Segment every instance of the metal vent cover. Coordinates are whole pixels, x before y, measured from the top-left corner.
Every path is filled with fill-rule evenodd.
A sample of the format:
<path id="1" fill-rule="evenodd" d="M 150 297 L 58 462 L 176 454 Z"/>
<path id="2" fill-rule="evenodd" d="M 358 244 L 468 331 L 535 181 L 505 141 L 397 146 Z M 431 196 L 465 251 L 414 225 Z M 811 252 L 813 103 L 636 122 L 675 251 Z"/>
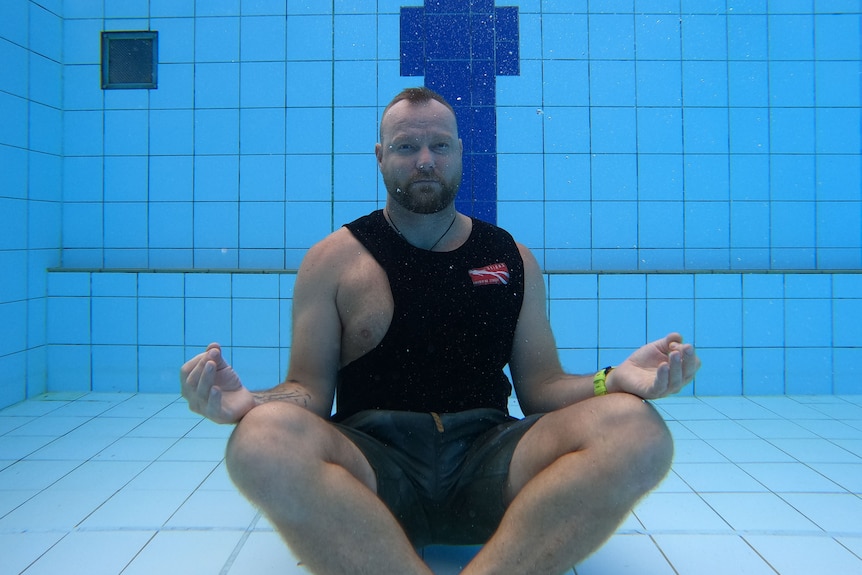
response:
<path id="1" fill-rule="evenodd" d="M 101 36 L 101 83 L 103 89 L 157 89 L 158 37 L 158 31 L 102 31 Z"/>

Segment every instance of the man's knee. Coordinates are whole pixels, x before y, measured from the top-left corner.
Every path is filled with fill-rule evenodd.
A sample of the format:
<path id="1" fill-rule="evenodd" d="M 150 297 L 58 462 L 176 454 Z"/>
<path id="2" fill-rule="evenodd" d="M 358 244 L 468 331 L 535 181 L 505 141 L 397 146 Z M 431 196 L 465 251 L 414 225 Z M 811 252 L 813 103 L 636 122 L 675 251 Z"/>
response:
<path id="1" fill-rule="evenodd" d="M 652 489 L 667 473 L 672 463 L 674 449 L 672 436 L 664 420 L 650 403 L 632 395 L 626 394 L 613 394 L 599 399 L 605 402 L 605 409 L 601 411 L 601 425 L 605 432 L 614 436 L 611 446 L 611 450 L 619 450 L 621 457 L 621 463 L 629 467 L 634 475 L 642 481 L 644 490 Z"/>
<path id="2" fill-rule="evenodd" d="M 228 442 L 226 450 L 226 465 L 231 478 L 244 491 L 253 491 L 270 482 L 276 477 L 283 481 L 297 480 L 300 472 L 313 460 L 320 438 L 315 436 L 315 428 L 320 423 L 315 415 L 300 407 L 285 402 L 271 402 L 254 408 L 238 423 Z"/>

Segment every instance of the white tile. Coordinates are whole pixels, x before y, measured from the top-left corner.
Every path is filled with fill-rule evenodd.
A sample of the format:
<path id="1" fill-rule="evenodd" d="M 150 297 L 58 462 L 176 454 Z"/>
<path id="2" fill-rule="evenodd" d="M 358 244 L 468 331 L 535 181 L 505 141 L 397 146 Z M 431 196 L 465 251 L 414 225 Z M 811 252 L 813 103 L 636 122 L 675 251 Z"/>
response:
<path id="1" fill-rule="evenodd" d="M 756 438 L 755 434 L 736 422 L 728 419 L 721 420 L 697 420 L 687 421 L 682 424 L 686 427 L 691 430 L 696 437 L 706 440 L 715 439 L 751 439 Z"/>
<path id="2" fill-rule="evenodd" d="M 44 489 L 80 465 L 79 461 L 39 461 L 23 460 L 16 463 L 0 471 L 0 489 L 9 489 L 38 490 Z"/>
<path id="3" fill-rule="evenodd" d="M 824 418 L 824 414 L 787 396 L 762 396 L 760 397 L 752 397 L 751 400 L 772 412 L 784 418 L 792 420 L 811 419 L 820 419 Z"/>
<path id="4" fill-rule="evenodd" d="M 307 575 L 311 572 L 303 567 L 278 534 L 274 532 L 251 532 L 234 559 L 226 575 L 257 575 L 269 573 L 278 573 L 282 575 Z"/>
<path id="5" fill-rule="evenodd" d="M 245 498 L 235 491 L 195 491 L 183 504 L 169 520 L 165 526 L 175 529 L 230 529 L 243 530 L 248 529 L 256 518 L 258 512 Z"/>
<path id="6" fill-rule="evenodd" d="M 862 500 L 856 494 L 824 493 L 784 493 L 781 497 L 827 532 L 836 533 L 849 533 L 859 530 L 862 525 Z"/>
<path id="7" fill-rule="evenodd" d="M 139 425 L 129 431 L 125 436 L 132 437 L 170 437 L 176 439 L 185 435 L 196 426 L 198 422 L 194 420 L 185 418 L 158 418 L 154 417 L 146 420 Z"/>
<path id="8" fill-rule="evenodd" d="M 82 522 L 81 526 L 85 529 L 111 530 L 119 529 L 159 530 L 179 508 L 190 495 L 185 491 L 161 491 L 151 490 L 147 491 L 124 488 L 115 494 Z"/>
<path id="9" fill-rule="evenodd" d="M 811 463 L 810 467 L 842 487 L 853 493 L 862 494 L 862 463 Z"/>
<path id="10" fill-rule="evenodd" d="M 55 440 L 27 456 L 27 460 L 46 460 L 51 461 L 66 460 L 77 461 L 79 464 L 91 458 L 115 441 L 115 437 L 107 436 L 83 435 L 72 433 Z"/>
<path id="11" fill-rule="evenodd" d="M 736 463 L 751 462 L 794 462 L 794 458 L 771 442 L 763 439 L 712 439 L 708 443 L 731 461 Z"/>
<path id="12" fill-rule="evenodd" d="M 200 419 L 197 423 L 186 435 L 186 437 L 193 438 L 219 438 L 225 440 L 229 438 L 235 427 L 234 425 L 224 425 L 218 424 L 206 419 Z"/>
<path id="13" fill-rule="evenodd" d="M 729 460 L 722 455 L 706 441 L 697 439 L 691 440 L 677 440 L 674 444 L 675 449 L 674 458 L 674 463 L 695 463 L 718 462 L 726 462 Z"/>
<path id="14" fill-rule="evenodd" d="M 634 513 L 648 531 L 668 532 L 679 532 L 692 531 L 696 532 L 711 531 L 730 531 L 730 526 L 696 494 L 676 493 L 652 493 L 635 508 Z"/>
<path id="15" fill-rule="evenodd" d="M 217 466 L 216 462 L 155 461 L 129 483 L 129 487 L 141 490 L 176 490 L 185 491 L 189 493 L 201 485 Z"/>
<path id="16" fill-rule="evenodd" d="M 740 467 L 772 491 L 777 493 L 798 492 L 840 492 L 845 491 L 841 487 L 802 463 L 739 463 Z"/>
<path id="17" fill-rule="evenodd" d="M 13 436 L 8 435 L 0 437 L 0 459 L 8 460 L 13 459 L 15 460 L 24 458 L 40 449 L 52 441 L 54 441 L 54 437 L 44 436 Z"/>
<path id="18" fill-rule="evenodd" d="M 674 470 L 692 490 L 699 493 L 728 491 L 737 492 L 762 492 L 768 489 L 737 466 L 731 463 L 679 463 L 674 465 Z"/>
<path id="19" fill-rule="evenodd" d="M 162 461 L 207 461 L 218 462 L 225 458 L 226 439 L 219 438 L 181 438 L 164 453 L 158 458 Z"/>
<path id="20" fill-rule="evenodd" d="M 81 437 L 89 437 L 87 436 L 118 438 L 125 435 L 143 423 L 146 419 L 138 417 L 118 417 L 102 416 L 91 420 L 76 430 L 74 434 Z"/>
<path id="21" fill-rule="evenodd" d="M 72 491 L 56 489 L 47 489 L 40 492 L 0 519 L 0 531 L 15 530 L 70 530 L 76 526 L 96 509 L 108 498 L 111 494 L 95 491 Z"/>
<path id="22" fill-rule="evenodd" d="M 775 446 L 784 451 L 803 463 L 862 463 L 862 459 L 832 442 L 825 439 L 775 439 L 771 441 Z"/>
<path id="23" fill-rule="evenodd" d="M 770 563 L 780 575 L 844 574 L 848 575 L 862 573 L 862 559 L 854 555 L 832 538 L 826 537 L 767 535 L 746 535 L 746 539 L 764 559 Z"/>
<path id="24" fill-rule="evenodd" d="M 692 489 L 688 484 L 684 482 L 676 472 L 672 469 L 664 479 L 652 492 L 679 493 L 691 493 Z M 675 463 L 674 467 L 680 464 Z"/>
<path id="25" fill-rule="evenodd" d="M 58 416 L 55 412 L 49 415 L 37 418 L 9 432 L 6 436 L 41 436 L 60 437 L 79 427 L 88 421 L 90 417 L 82 417 Z"/>
<path id="26" fill-rule="evenodd" d="M 1 436 L 30 422 L 36 419 L 36 417 L 30 416 L 4 416 L 2 411 L 0 411 L 0 436 Z"/>
<path id="27" fill-rule="evenodd" d="M 737 420 L 780 418 L 780 416 L 746 397 L 738 396 L 730 396 L 728 397 L 705 397 L 701 399 L 704 403 L 720 412 L 726 417 Z"/>
<path id="28" fill-rule="evenodd" d="M 187 575 L 211 575 L 220 573 L 242 537 L 243 532 L 227 531 L 160 531 L 149 543 L 124 571 L 122 575 L 151 575 L 164 572 L 169 567 L 169 572 Z"/>
<path id="29" fill-rule="evenodd" d="M 785 501 L 773 493 L 703 493 L 702 498 L 736 530 L 750 532 L 754 531 L 775 532 L 817 532 L 821 529 Z"/>
<path id="30" fill-rule="evenodd" d="M 61 532 L 44 532 L 38 533 L 26 532 L 24 533 L 0 533 L 0 549 L 2 549 L 2 573 L 11 575 L 20 573 L 35 561 L 60 539 L 65 534 Z"/>
<path id="31" fill-rule="evenodd" d="M 679 575 L 726 575 L 730 573 L 737 575 L 775 575 L 771 568 L 743 539 L 736 535 L 706 534 L 668 534 L 655 536 L 656 541 Z"/>
<path id="32" fill-rule="evenodd" d="M 802 427 L 810 431 L 820 437 L 828 439 L 862 439 L 862 430 L 842 421 L 830 419 L 825 420 L 801 420 L 797 423 Z"/>
<path id="33" fill-rule="evenodd" d="M 59 573 L 85 573 L 89 575 L 115 575 L 121 572 L 126 566 L 154 535 L 151 531 L 124 531 L 107 532 L 72 532 L 67 535 L 22 574 L 25 575 L 55 575 Z"/>
<path id="34" fill-rule="evenodd" d="M 780 438 L 813 438 L 818 437 L 812 432 L 804 428 L 796 422 L 782 419 L 778 420 L 747 420 L 741 421 L 738 423 L 758 436 L 765 439 Z"/>
<path id="35" fill-rule="evenodd" d="M 0 517 L 2 517 L 16 508 L 40 492 L 39 490 L 0 490 Z"/>
<path id="36" fill-rule="evenodd" d="M 159 438 L 137 437 L 124 437 L 119 439 L 94 456 L 94 460 L 115 461 L 151 461 L 163 454 L 176 442 L 176 438 L 167 437 Z"/>
<path id="37" fill-rule="evenodd" d="M 233 491 L 237 490 L 230 478 L 224 461 L 222 461 L 204 481 L 199 488 L 199 490 L 223 490 Z"/>
<path id="38" fill-rule="evenodd" d="M 592 555 L 575 567 L 576 575 L 674 575 L 674 571 L 649 535 L 635 534 L 616 534 L 609 541 Z"/>
<path id="39" fill-rule="evenodd" d="M 149 462 L 139 461 L 98 461 L 92 460 L 84 463 L 54 483 L 53 488 L 69 490 L 100 490 L 114 493 L 126 485 L 146 467 Z"/>

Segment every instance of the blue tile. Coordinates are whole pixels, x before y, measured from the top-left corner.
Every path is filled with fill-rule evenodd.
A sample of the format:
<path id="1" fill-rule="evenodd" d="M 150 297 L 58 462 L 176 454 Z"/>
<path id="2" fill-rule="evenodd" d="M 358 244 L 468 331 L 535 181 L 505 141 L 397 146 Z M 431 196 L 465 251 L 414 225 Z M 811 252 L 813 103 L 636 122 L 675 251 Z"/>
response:
<path id="1" fill-rule="evenodd" d="M 63 60 L 65 65 L 76 64 L 99 64 L 100 58 L 99 50 L 93 46 L 98 40 L 104 22 L 100 17 L 88 19 L 67 19 L 63 24 Z"/>
<path id="2" fill-rule="evenodd" d="M 706 248 L 729 247 L 729 205 L 724 202 L 700 201 L 687 201 L 686 205 L 685 228 L 686 248 Z"/>
<path id="3" fill-rule="evenodd" d="M 242 155 L 240 159 L 239 193 L 241 201 L 283 201 L 285 197 L 285 157 L 281 155 Z"/>
<path id="4" fill-rule="evenodd" d="M 284 107 L 286 102 L 285 96 L 286 74 L 285 62 L 242 62 L 241 67 L 240 96 L 240 106 L 245 107 Z"/>
<path id="5" fill-rule="evenodd" d="M 754 154 L 764 154 L 769 152 L 769 120 L 768 113 L 763 108 L 730 108 L 729 130 L 730 150 L 733 153 Z"/>
<path id="6" fill-rule="evenodd" d="M 818 205 L 817 215 L 818 219 L 817 234 L 817 246 L 834 247 L 860 248 L 860 240 L 862 240 L 862 223 L 858 217 L 859 209 L 853 209 L 846 202 L 828 202 L 820 201 Z M 860 202 L 856 202 L 857 208 Z"/>
<path id="7" fill-rule="evenodd" d="M 150 17 L 189 17 L 194 16 L 195 8 L 195 0 L 150 0 Z"/>
<path id="8" fill-rule="evenodd" d="M 105 110 L 105 155 L 143 155 L 147 154 L 148 136 L 148 129 L 147 112 L 143 110 Z"/>
<path id="9" fill-rule="evenodd" d="M 732 299 L 697 299 L 695 303 L 695 341 L 700 347 L 721 348 L 738 347 L 742 337 L 742 305 L 740 300 Z"/>
<path id="10" fill-rule="evenodd" d="M 279 345 L 279 308 L 277 299 L 266 299 L 262 298 L 250 299 L 235 298 L 232 302 L 232 341 L 234 346 L 263 347 L 274 347 Z"/>
<path id="11" fill-rule="evenodd" d="M 638 245 L 642 248 L 683 248 L 684 233 L 683 218 L 684 211 L 682 202 L 662 202 L 640 201 L 638 208 Z"/>
<path id="12" fill-rule="evenodd" d="M 676 332 L 680 333 L 686 341 L 692 340 L 695 334 L 694 321 L 694 308 L 693 301 L 689 299 L 649 299 L 647 303 L 647 329 L 646 338 L 648 342 L 664 337 L 669 333 Z M 668 292 L 668 296 L 674 295 Z"/>
<path id="13" fill-rule="evenodd" d="M 337 153 L 368 153 L 372 148 L 372 142 L 376 142 L 378 138 L 377 127 L 377 110 L 373 108 L 360 108 L 336 108 L 334 112 L 335 131 L 332 150 Z M 289 113 L 287 122 L 291 122 L 291 114 Z M 327 134 L 327 139 L 334 136 Z M 322 139 L 320 145 L 324 144 Z M 315 149 L 310 151 L 320 151 Z"/>
<path id="14" fill-rule="evenodd" d="M 196 12 L 195 25 L 195 62 L 235 62 L 239 61 L 240 35 L 240 19 L 235 17 L 208 17 Z"/>
<path id="15" fill-rule="evenodd" d="M 179 64 L 161 63 L 159 69 L 159 88 L 150 92 L 149 96 L 151 110 L 166 109 L 186 109 L 194 107 L 194 64 Z"/>
<path id="16" fill-rule="evenodd" d="M 286 67 L 287 82 L 286 97 L 287 105 L 293 108 L 319 106 L 321 102 L 329 102 L 332 97 L 333 86 L 332 69 L 332 64 L 328 62 L 287 62 Z"/>
<path id="17" fill-rule="evenodd" d="M 769 100 L 771 105 L 784 107 L 791 106 L 814 106 L 814 63 L 810 61 L 774 61 L 769 62 Z"/>
<path id="18" fill-rule="evenodd" d="M 103 232 L 103 208 L 101 203 L 88 203 L 69 203 L 64 206 L 63 213 L 63 247 L 68 248 L 102 248 Z"/>
<path id="19" fill-rule="evenodd" d="M 183 300 L 179 298 L 163 297 L 158 298 L 140 297 L 138 301 L 138 345 L 183 345 L 183 331 L 184 319 Z"/>
<path id="20" fill-rule="evenodd" d="M 193 202 L 159 202 L 151 201 L 149 205 L 147 246 L 152 249 L 165 248 L 193 248 L 192 228 L 193 214 Z"/>
<path id="21" fill-rule="evenodd" d="M 615 300 L 599 299 L 598 318 L 599 348 L 636 348 L 642 345 L 646 339 L 646 308 L 645 301 L 640 299 L 628 300 Z"/>
<path id="22" fill-rule="evenodd" d="M 729 168 L 726 156 L 701 154 L 692 153 L 686 156 L 685 183 L 686 199 L 690 201 L 727 201 L 729 192 Z"/>
<path id="23" fill-rule="evenodd" d="M 602 14 L 600 15 L 591 15 L 589 19 L 589 53 L 592 58 L 611 59 L 630 59 L 634 54 L 634 25 L 631 16 L 620 14 Z"/>
<path id="24" fill-rule="evenodd" d="M 233 274 L 231 278 L 232 284 L 232 296 L 235 298 L 279 298 L 279 282 L 280 276 L 275 274 Z"/>
<path id="25" fill-rule="evenodd" d="M 47 369 L 49 373 L 63 373 L 63 378 L 52 378 L 50 385 L 51 391 L 89 391 L 91 387 L 91 353 L 88 346 L 70 345 L 53 345 L 48 347 L 48 354 Z"/>
<path id="26" fill-rule="evenodd" d="M 193 151 L 193 141 L 194 119 L 193 110 L 153 110 L 149 112 L 150 144 L 149 152 L 153 155 L 191 155 Z"/>
<path id="27" fill-rule="evenodd" d="M 193 197 L 193 158 L 189 156 L 149 156 L 149 174 L 148 178 L 149 186 L 148 197 L 150 201 L 190 201 Z"/>
<path id="28" fill-rule="evenodd" d="M 636 61 L 637 83 L 637 102 L 641 107 L 654 106 L 679 107 L 682 103 L 682 70 L 680 62 L 668 61 Z"/>
<path id="29" fill-rule="evenodd" d="M 104 198 L 106 202 L 114 202 L 119 201 L 126 202 L 130 201 L 143 202 L 147 200 L 148 177 L 147 156 L 124 156 L 110 157 L 104 159 Z"/>
<path id="30" fill-rule="evenodd" d="M 687 108 L 683 125 L 683 134 L 686 152 L 694 154 L 700 153 L 707 154 L 725 154 L 728 150 L 729 131 L 727 110 L 722 108 Z"/>
<path id="31" fill-rule="evenodd" d="M 818 60 L 830 60 L 859 59 L 862 54 L 860 47 L 860 22 L 857 14 L 818 14 L 815 19 L 815 54 Z"/>
<path id="32" fill-rule="evenodd" d="M 283 246 L 285 223 L 283 203 L 279 202 L 244 202 L 241 207 L 239 215 L 239 244 L 241 248 L 276 248 Z"/>
<path id="33" fill-rule="evenodd" d="M 99 344 L 135 345 L 137 337 L 137 303 L 134 297 L 95 297 L 92 301 L 92 328 L 91 343 Z"/>
<path id="34" fill-rule="evenodd" d="M 743 347 L 743 394 L 748 395 L 783 395 L 785 386 L 784 380 L 785 372 L 785 351 L 784 347 L 774 348 L 761 348 Z"/>
<path id="35" fill-rule="evenodd" d="M 511 189 L 510 199 L 538 199 L 536 184 L 544 179 L 545 201 L 561 200 L 570 201 L 582 201 L 590 199 L 589 183 L 591 178 L 590 171 L 590 157 L 586 154 L 546 154 L 541 155 L 537 154 L 527 155 L 498 154 L 499 178 L 498 196 L 502 197 L 507 194 L 504 190 Z"/>
<path id="36" fill-rule="evenodd" d="M 185 332 L 184 337 L 185 345 L 204 348 L 212 342 L 218 342 L 223 345 L 228 346 L 232 345 L 231 332 L 231 300 L 227 298 L 216 298 L 202 297 L 185 299 Z"/>
<path id="37" fill-rule="evenodd" d="M 727 19 L 722 8 L 722 14 L 699 15 L 689 14 L 684 17 L 682 23 L 682 55 L 685 60 L 724 60 L 727 56 Z M 702 6 L 702 2 L 697 4 Z"/>
<path id="38" fill-rule="evenodd" d="M 306 249 L 327 235 L 332 231 L 332 220 L 330 204 L 326 202 L 302 202 L 289 202 L 286 208 L 285 244 L 285 248 L 301 248 Z"/>
<path id="39" fill-rule="evenodd" d="M 770 242 L 769 229 L 770 219 L 769 204 L 764 202 L 734 201 L 731 206 L 731 247 L 744 248 L 768 247 Z"/>
<path id="40" fill-rule="evenodd" d="M 594 326 L 598 326 L 598 302 L 591 300 L 551 300 L 550 305 L 550 315 L 552 327 L 555 334 L 557 345 L 561 348 L 574 348 L 578 349 L 598 347 L 598 332 Z M 589 326 L 586 330 L 583 326 Z"/>
<path id="41" fill-rule="evenodd" d="M 62 119 L 63 114 L 60 110 L 30 101 L 29 106 L 29 132 L 28 136 L 29 144 L 27 148 L 36 151 L 59 155 L 62 149 L 62 141 L 57 137 L 63 124 Z"/>
<path id="42" fill-rule="evenodd" d="M 557 202 L 553 201 L 545 201 L 545 245 L 549 248 L 589 248 L 591 239 L 590 232 L 590 217 L 589 212 L 590 206 L 588 202 L 574 201 Z"/>
<path id="43" fill-rule="evenodd" d="M 814 16 L 810 14 L 795 14 L 791 15 L 771 14 L 768 19 L 769 39 L 769 50 L 770 58 L 774 60 L 811 60 L 814 53 Z"/>
<path id="44" fill-rule="evenodd" d="M 353 60 L 376 59 L 376 36 L 377 28 L 376 15 L 335 15 L 334 20 L 334 42 L 333 47 L 335 60 Z"/>
<path id="45" fill-rule="evenodd" d="M 683 160 L 681 154 L 657 154 L 655 155 L 640 155 L 638 161 L 638 198 L 642 200 L 681 200 L 683 196 Z"/>
<path id="46" fill-rule="evenodd" d="M 50 297 L 47 301 L 47 343 L 54 344 L 84 345 L 90 343 L 91 331 L 91 308 L 90 299 L 85 297 Z"/>
<path id="47" fill-rule="evenodd" d="M 188 273 L 184 275 L 184 286 L 186 298 L 208 297 L 209 298 L 229 298 L 232 294 L 232 276 L 228 273 Z"/>
<path id="48" fill-rule="evenodd" d="M 236 62 L 213 63 L 197 62 L 194 67 L 195 103 L 195 108 L 235 108 L 239 106 L 240 88 L 239 80 L 240 74 L 240 64 Z"/>
<path id="49" fill-rule="evenodd" d="M 587 16 L 582 14 L 568 13 L 561 14 L 543 14 L 541 30 L 542 47 L 544 51 L 543 57 L 547 59 L 586 59 L 591 50 L 588 44 L 589 32 Z"/>
<path id="50" fill-rule="evenodd" d="M 735 200 L 753 200 L 768 201 L 771 195 L 770 186 L 770 158 L 765 155 L 757 156 L 734 155 L 730 156 L 730 187 L 731 197 Z"/>
<path id="51" fill-rule="evenodd" d="M 831 319 L 832 307 L 830 300 L 824 299 L 811 299 L 805 300 L 787 299 L 785 305 L 785 315 L 786 345 L 790 347 L 826 347 L 832 345 L 832 323 Z"/>
<path id="52" fill-rule="evenodd" d="M 634 226 L 629 226 L 627 222 L 636 221 L 637 203 L 633 201 L 617 201 L 613 202 L 592 202 L 592 248 L 604 248 L 609 249 L 630 248 L 637 245 L 637 231 Z M 614 230 L 614 233 L 607 233 L 608 230 Z M 630 269 L 626 268 L 608 268 L 611 269 Z"/>
<path id="53" fill-rule="evenodd" d="M 767 19 L 765 14 L 744 14 L 742 15 L 729 15 L 727 27 L 728 45 L 727 57 L 731 60 L 766 60 L 768 56 L 767 41 Z"/>
<path id="54" fill-rule="evenodd" d="M 785 394 L 796 395 L 833 394 L 833 379 L 823 375 L 832 373 L 832 352 L 830 348 L 797 348 L 786 354 L 785 363 Z"/>
<path id="55" fill-rule="evenodd" d="M 743 304 L 743 320 L 742 345 L 746 347 L 766 347 L 779 348 L 785 345 L 785 331 L 784 324 L 785 318 L 784 301 L 780 299 L 744 299 Z"/>
<path id="56" fill-rule="evenodd" d="M 772 247 L 777 248 L 807 248 L 815 245 L 815 212 L 816 206 L 814 202 L 774 202 L 771 206 L 772 223 L 771 229 Z"/>
<path id="57" fill-rule="evenodd" d="M 199 201 L 236 201 L 239 197 L 239 158 L 235 156 L 212 156 L 196 155 L 194 162 L 194 200 Z"/>
<path id="58" fill-rule="evenodd" d="M 310 154 L 308 155 L 289 155 L 285 157 L 285 194 L 289 202 L 299 201 L 320 200 L 322 191 L 331 189 L 333 180 L 333 163 L 330 155 L 318 154 Z M 363 193 L 369 193 L 366 189 Z"/>
<path id="59" fill-rule="evenodd" d="M 632 106 L 635 102 L 635 69 L 633 61 L 592 61 L 589 68 L 590 104 L 596 106 Z"/>
<path id="60" fill-rule="evenodd" d="M 165 64 L 174 63 L 190 63 L 195 61 L 194 52 L 194 28 L 195 22 L 193 18 L 188 17 L 171 17 L 167 18 L 152 18 L 151 23 L 151 29 L 159 32 L 159 43 L 158 50 L 159 66 L 158 70 L 159 78 L 159 91 L 169 85 L 165 76 Z"/>
<path id="61" fill-rule="evenodd" d="M 593 152 L 600 153 L 604 152 L 611 153 L 634 153 L 636 149 L 636 114 L 633 108 L 591 108 L 590 113 L 591 139 L 591 148 Z"/>
<path id="62" fill-rule="evenodd" d="M 239 208 L 237 202 L 200 202 L 195 205 L 194 216 L 194 248 L 206 248 L 225 249 L 238 247 L 238 232 Z"/>
<path id="63" fill-rule="evenodd" d="M 728 79 L 729 103 L 733 106 L 768 106 L 769 91 L 767 86 L 769 81 L 768 65 L 766 62 L 728 61 Z"/>
<path id="64" fill-rule="evenodd" d="M 240 47 L 243 61 L 284 61 L 286 52 L 286 19 L 281 16 L 247 16 L 241 18 L 241 32 Z"/>
<path id="65" fill-rule="evenodd" d="M 858 74 L 859 65 L 858 60 L 854 62 L 850 61 L 831 62 L 827 61 L 818 61 L 815 70 L 815 90 L 817 105 L 837 107 L 844 106 L 855 107 L 862 98 L 860 83 L 856 81 L 854 74 Z"/>
<path id="66" fill-rule="evenodd" d="M 284 154 L 286 150 L 285 119 L 286 110 L 282 108 L 255 108 L 247 109 L 243 108 L 240 112 L 240 152 L 244 154 Z"/>
<path id="67" fill-rule="evenodd" d="M 239 150 L 239 110 L 207 110 L 195 110 L 195 154 L 236 154 Z"/>
<path id="68" fill-rule="evenodd" d="M 681 56 L 680 19 L 668 17 L 658 18 L 651 14 L 635 15 L 636 47 L 636 58 L 644 60 L 679 60 Z"/>
<path id="69" fill-rule="evenodd" d="M 290 135 L 287 140 L 286 153 L 291 154 L 314 154 L 329 153 L 333 152 L 332 134 L 330 130 L 320 130 L 319 127 L 332 125 L 333 119 L 333 112 L 328 109 L 302 108 L 290 108 L 287 112 L 287 126 L 286 133 Z M 373 142 L 377 139 L 377 135 L 373 133 L 376 123 L 369 124 L 363 121 L 363 130 L 370 130 L 372 137 L 365 139 L 356 136 L 360 132 L 351 132 L 355 127 L 335 123 L 336 127 L 352 135 L 351 141 Z M 301 138 L 294 137 L 297 134 L 302 134 Z M 373 109 L 368 115 L 376 114 Z"/>
<path id="70" fill-rule="evenodd" d="M 183 274 L 177 273 L 142 273 L 138 275 L 138 295 L 141 297 L 178 297 L 182 296 L 184 292 L 183 281 Z"/>
<path id="71" fill-rule="evenodd" d="M 637 148 L 639 153 L 682 153 L 683 139 L 682 129 L 683 125 L 681 108 L 642 108 L 637 112 Z"/>
<path id="72" fill-rule="evenodd" d="M 105 248 L 136 248 L 147 245 L 147 204 L 143 202 L 126 202 L 120 203 L 106 203 L 104 207 Z"/>
<path id="73" fill-rule="evenodd" d="M 833 349 L 833 393 L 838 394 L 843 394 L 858 395 L 860 391 L 860 387 L 859 382 L 862 381 L 862 349 L 858 345 L 850 348 L 837 347 Z M 858 342 L 858 334 L 852 338 Z"/>
<path id="74" fill-rule="evenodd" d="M 862 113 L 859 108 L 825 108 L 816 110 L 816 152 L 823 154 L 856 154 L 862 145 L 862 133 L 854 128 L 862 123 Z"/>
<path id="75" fill-rule="evenodd" d="M 334 66 L 334 86 L 335 106 L 375 106 L 377 95 L 375 83 L 366 81 L 377 74 L 377 63 L 373 61 L 335 61 Z"/>
<path id="76" fill-rule="evenodd" d="M 56 108 L 61 108 L 62 80 L 61 65 L 56 62 L 35 54 L 31 54 L 30 58 L 29 81 L 29 96 L 31 100 Z M 24 96 L 24 92 L 18 95 Z"/>
<path id="77" fill-rule="evenodd" d="M 587 62 L 574 60 L 546 60 L 541 63 L 543 78 L 548 82 L 543 88 L 543 96 L 541 102 L 544 106 L 550 107 L 563 106 L 588 106 L 590 99 L 590 92 L 589 71 Z"/>

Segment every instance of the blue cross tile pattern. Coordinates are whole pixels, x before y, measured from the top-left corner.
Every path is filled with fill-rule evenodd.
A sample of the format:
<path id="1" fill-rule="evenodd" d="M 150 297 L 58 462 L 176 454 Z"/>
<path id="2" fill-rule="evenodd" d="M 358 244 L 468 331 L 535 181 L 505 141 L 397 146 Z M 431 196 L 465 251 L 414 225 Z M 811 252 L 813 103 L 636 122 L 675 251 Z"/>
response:
<path id="1" fill-rule="evenodd" d="M 496 75 L 519 75 L 519 16 L 517 7 L 495 7 L 492 0 L 473 0 L 466 2 L 451 0 L 426 0 L 424 7 L 402 7 L 400 21 L 401 76 L 425 76 L 425 85 L 441 94 L 453 105 L 464 144 L 464 174 L 456 205 L 460 211 L 490 222 L 496 223 L 497 176 L 496 163 Z"/>

